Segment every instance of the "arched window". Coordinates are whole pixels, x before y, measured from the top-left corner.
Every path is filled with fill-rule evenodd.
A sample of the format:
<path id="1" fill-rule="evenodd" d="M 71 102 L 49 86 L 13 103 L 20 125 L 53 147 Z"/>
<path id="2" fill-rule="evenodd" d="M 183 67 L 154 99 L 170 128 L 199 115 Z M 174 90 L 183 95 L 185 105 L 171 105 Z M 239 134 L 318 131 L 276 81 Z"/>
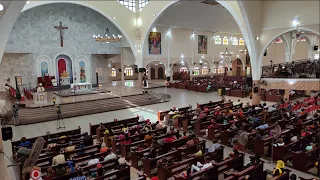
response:
<path id="1" fill-rule="evenodd" d="M 187 72 L 188 71 L 186 67 L 181 67 L 180 70 L 180 72 Z"/>
<path id="2" fill-rule="evenodd" d="M 196 76 L 200 74 L 200 70 L 199 67 L 194 67 L 194 72 L 193 70 L 194 74 L 192 74 Z"/>
<path id="3" fill-rule="evenodd" d="M 276 43 L 283 43 L 282 39 L 280 38 L 282 37 L 277 37 L 275 40 Z"/>
<path id="4" fill-rule="evenodd" d="M 215 44 L 221 44 L 221 37 L 219 36 L 215 36 Z"/>
<path id="5" fill-rule="evenodd" d="M 133 76 L 133 69 L 131 68 L 125 68 L 125 70 L 124 71 L 126 76 Z"/>
<path id="6" fill-rule="evenodd" d="M 245 43 L 244 44 L 244 39 L 243 38 L 239 38 L 239 45 L 244 45 Z"/>
<path id="7" fill-rule="evenodd" d="M 208 67 L 206 66 L 205 65 L 202 69 L 202 74 L 204 75 L 208 74 Z"/>
<path id="8" fill-rule="evenodd" d="M 234 45 L 238 45 L 238 41 L 237 37 L 234 37 L 232 41 L 233 41 L 232 44 Z"/>
<path id="9" fill-rule="evenodd" d="M 114 68 L 112 68 L 112 75 L 111 73 L 112 77 L 116 77 L 116 69 Z"/>
<path id="10" fill-rule="evenodd" d="M 229 41 L 228 37 L 224 36 L 223 41 L 223 45 L 228 45 Z"/>
<path id="11" fill-rule="evenodd" d="M 218 69 L 218 73 L 224 73 L 225 69 L 225 67 L 223 66 L 219 66 Z"/>

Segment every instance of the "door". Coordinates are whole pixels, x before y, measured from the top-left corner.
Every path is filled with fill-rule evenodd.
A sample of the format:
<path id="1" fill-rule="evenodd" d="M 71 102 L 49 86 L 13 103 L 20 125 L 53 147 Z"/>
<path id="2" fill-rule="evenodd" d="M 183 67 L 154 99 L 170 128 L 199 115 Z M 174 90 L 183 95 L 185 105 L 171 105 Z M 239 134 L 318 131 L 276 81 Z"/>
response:
<path id="1" fill-rule="evenodd" d="M 242 76 L 241 75 L 241 67 L 237 67 L 237 72 L 236 72 L 238 77 Z"/>
<path id="2" fill-rule="evenodd" d="M 151 67 L 151 79 L 155 79 L 155 68 Z"/>
<path id="3" fill-rule="evenodd" d="M 160 66 L 158 69 L 158 79 L 163 79 L 164 75 L 162 66 L 161 68 Z"/>
<path id="4" fill-rule="evenodd" d="M 224 74 L 227 75 L 228 71 L 228 67 L 225 67 L 225 71 Z"/>

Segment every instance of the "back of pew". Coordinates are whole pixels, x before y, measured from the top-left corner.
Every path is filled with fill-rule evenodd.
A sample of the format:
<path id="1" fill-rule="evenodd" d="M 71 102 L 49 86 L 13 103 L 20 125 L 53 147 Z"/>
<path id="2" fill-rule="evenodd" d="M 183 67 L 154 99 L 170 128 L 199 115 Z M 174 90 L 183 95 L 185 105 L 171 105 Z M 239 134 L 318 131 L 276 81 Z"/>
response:
<path id="1" fill-rule="evenodd" d="M 65 136 L 72 135 L 81 134 L 81 129 L 79 125 L 77 129 L 76 129 L 65 131 L 57 133 L 45 135 L 31 138 L 29 138 L 26 140 L 32 143 L 34 143 L 38 137 L 43 137 L 46 141 L 50 138 Z M 15 152 L 15 148 L 18 147 L 21 142 L 20 140 L 16 141 L 13 141 L 11 142 L 12 150 L 13 155 Z"/>
<path id="2" fill-rule="evenodd" d="M 316 162 L 319 157 L 320 151 L 320 147 L 316 147 L 312 150 L 307 152 L 292 152 L 292 164 L 293 168 L 298 170 L 300 171 L 304 171 L 304 172 L 308 171 L 309 168 L 313 167 L 315 162 Z"/>
<path id="3" fill-rule="evenodd" d="M 111 127 L 123 124 L 126 124 L 136 122 L 140 119 L 139 118 L 138 115 L 137 117 L 127 118 L 129 119 L 118 120 L 114 120 L 116 121 L 105 123 L 101 123 L 106 127 Z M 89 124 L 90 134 L 92 135 L 96 135 L 96 130 L 99 126 L 100 128 L 100 124 L 98 124 L 92 125 L 90 122 Z"/>
<path id="4" fill-rule="evenodd" d="M 259 163 L 251 166 L 239 172 L 231 173 L 227 172 L 229 171 L 224 172 L 225 178 L 226 178 L 230 179 L 228 180 L 238 180 L 245 179 L 245 176 L 249 175 L 251 179 L 262 179 L 264 177 L 263 166 L 263 162 L 261 162 Z M 231 176 L 232 178 L 228 178 Z"/>
<path id="5" fill-rule="evenodd" d="M 125 168 L 117 170 L 113 170 L 109 172 L 104 174 L 105 175 L 92 179 L 95 180 L 103 180 L 105 179 L 113 176 L 116 175 L 116 179 L 123 180 L 130 180 L 130 166 L 128 166 Z"/>

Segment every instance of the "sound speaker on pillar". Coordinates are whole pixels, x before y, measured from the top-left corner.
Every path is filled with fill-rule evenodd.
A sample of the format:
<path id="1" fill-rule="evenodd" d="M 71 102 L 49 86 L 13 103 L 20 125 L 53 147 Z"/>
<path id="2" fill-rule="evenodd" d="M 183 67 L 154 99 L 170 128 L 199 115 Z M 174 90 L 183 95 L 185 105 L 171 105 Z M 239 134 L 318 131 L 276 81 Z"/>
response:
<path id="1" fill-rule="evenodd" d="M 12 140 L 13 135 L 12 128 L 13 127 L 4 127 L 0 128 L 2 129 L 2 139 L 3 141 Z"/>
<path id="2" fill-rule="evenodd" d="M 230 71 L 232 71 L 232 68 L 230 68 Z"/>
<path id="3" fill-rule="evenodd" d="M 96 80 L 97 86 L 99 84 L 98 73 L 97 71 L 96 73 Z"/>
<path id="4" fill-rule="evenodd" d="M 138 73 L 138 68 L 135 68 L 135 73 Z"/>
<path id="5" fill-rule="evenodd" d="M 254 91 L 253 89 L 254 93 L 258 93 L 259 90 L 258 87 L 254 87 Z"/>
<path id="6" fill-rule="evenodd" d="M 264 53 L 264 56 L 267 56 L 267 49 Z"/>
<path id="7" fill-rule="evenodd" d="M 318 50 L 318 46 L 314 46 L 314 51 L 317 51 Z"/>
<path id="8" fill-rule="evenodd" d="M 166 79 L 168 81 L 170 81 L 170 76 L 167 76 Z"/>
<path id="9" fill-rule="evenodd" d="M 146 68 L 139 68 L 139 72 L 146 72 Z"/>
<path id="10" fill-rule="evenodd" d="M 121 72 L 121 68 L 119 68 L 119 72 Z"/>

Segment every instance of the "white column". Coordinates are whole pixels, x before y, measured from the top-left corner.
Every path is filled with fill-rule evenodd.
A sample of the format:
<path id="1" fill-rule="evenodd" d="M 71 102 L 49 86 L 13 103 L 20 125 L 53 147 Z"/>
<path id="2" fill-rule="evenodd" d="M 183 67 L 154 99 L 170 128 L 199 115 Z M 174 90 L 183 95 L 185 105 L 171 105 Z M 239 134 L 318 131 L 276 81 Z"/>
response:
<path id="1" fill-rule="evenodd" d="M 148 67 L 148 78 L 150 81 L 151 77 L 151 64 L 149 64 Z"/>
<path id="2" fill-rule="evenodd" d="M 191 61 L 192 59 L 191 65 L 192 66 L 188 68 L 192 70 L 188 70 L 190 71 L 190 80 L 194 79 L 193 78 L 193 73 L 192 73 L 194 69 L 194 44 L 195 34 L 192 34 L 192 57 Z"/>
<path id="3" fill-rule="evenodd" d="M 215 50 L 214 45 L 215 47 L 215 40 L 213 35 L 212 42 L 212 62 L 210 64 L 210 68 L 209 66 L 210 70 L 210 73 L 208 74 L 212 74 L 214 69 L 214 65 L 215 59 L 214 60 L 215 54 L 214 48 Z"/>
<path id="4" fill-rule="evenodd" d="M 123 53 L 123 49 L 121 46 L 121 82 L 123 86 L 124 84 L 124 66 Z"/>
<path id="5" fill-rule="evenodd" d="M 168 60 L 168 64 L 167 68 L 168 68 L 166 72 L 167 72 L 166 76 L 170 76 L 170 79 L 172 82 L 173 78 L 173 74 L 172 70 L 173 64 L 170 68 L 171 61 L 170 56 L 170 39 L 171 33 L 168 33 L 167 31 L 167 40 L 168 54 L 168 58 L 167 56 Z"/>
<path id="6" fill-rule="evenodd" d="M 292 61 L 291 57 L 292 59 L 292 55 L 289 51 L 289 53 L 285 53 L 286 59 L 285 63 L 286 62 L 291 62 Z"/>

